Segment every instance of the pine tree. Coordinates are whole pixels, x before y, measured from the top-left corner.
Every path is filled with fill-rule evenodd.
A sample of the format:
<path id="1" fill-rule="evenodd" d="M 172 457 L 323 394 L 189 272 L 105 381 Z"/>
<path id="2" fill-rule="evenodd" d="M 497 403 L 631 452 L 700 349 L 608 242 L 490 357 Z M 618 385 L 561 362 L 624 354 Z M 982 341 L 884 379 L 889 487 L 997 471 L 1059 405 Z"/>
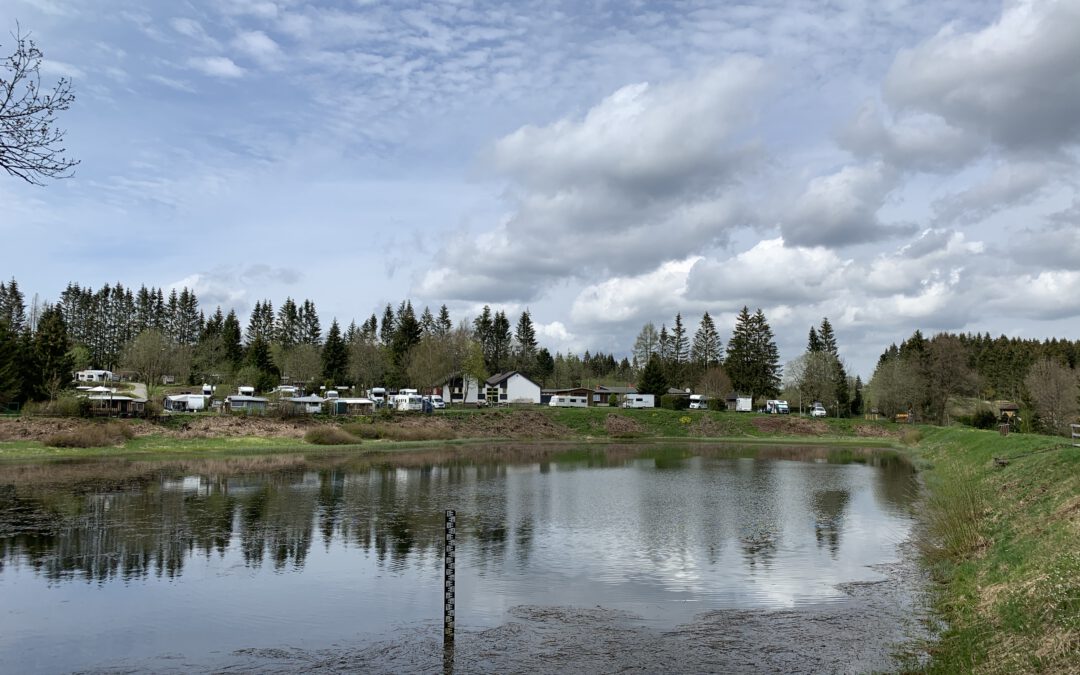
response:
<path id="1" fill-rule="evenodd" d="M 722 345 L 714 323 L 709 313 L 705 312 L 693 339 L 690 355 L 691 360 L 699 372 L 718 366 L 723 358 Z"/>
<path id="2" fill-rule="evenodd" d="M 536 353 L 538 346 L 535 329 L 533 325 L 529 311 L 525 309 L 520 316 L 515 331 L 515 339 L 517 343 L 517 369 L 529 376 L 534 369 L 536 362 Z"/>
<path id="3" fill-rule="evenodd" d="M 295 302 L 291 297 L 287 297 L 285 301 L 279 307 L 274 325 L 273 340 L 282 347 L 287 350 L 301 343 L 301 329 L 299 311 Z"/>
<path id="4" fill-rule="evenodd" d="M 322 353 L 323 378 L 332 383 L 339 383 L 345 380 L 348 364 L 348 348 L 342 337 L 338 323 L 335 318 L 330 326 Z"/>
<path id="5" fill-rule="evenodd" d="M 447 336 L 453 328 L 453 324 L 447 307 L 444 303 L 440 308 L 440 311 L 436 323 L 437 333 L 441 336 Z"/>
<path id="6" fill-rule="evenodd" d="M 658 400 L 662 395 L 667 394 L 669 388 L 668 383 L 664 374 L 664 367 L 659 356 L 653 356 L 646 364 L 637 385 L 637 389 L 639 393 L 648 394 L 653 394 Z"/>
<path id="7" fill-rule="evenodd" d="M 241 334 L 240 323 L 234 310 L 230 310 L 223 323 L 222 332 L 222 340 L 224 348 L 224 356 L 233 369 L 238 368 L 242 362 L 243 356 L 243 348 L 241 342 Z"/>
<path id="8" fill-rule="evenodd" d="M 36 381 L 31 385 L 38 395 L 34 398 L 55 398 L 59 392 L 71 383 L 73 371 L 73 360 L 70 355 L 70 342 L 62 313 L 57 307 L 49 305 L 43 312 L 32 340 L 32 357 L 34 361 Z"/>
<path id="9" fill-rule="evenodd" d="M 435 335 L 437 331 L 436 320 L 429 307 L 425 306 L 420 319 L 420 324 L 423 337 L 424 336 L 431 336 Z"/>
<path id="10" fill-rule="evenodd" d="M 811 353 L 815 353 L 823 351 L 823 344 L 815 327 L 811 326 L 808 337 L 807 352 Z"/>
<path id="11" fill-rule="evenodd" d="M 751 315 L 749 314 L 748 307 L 744 306 L 737 317 L 732 336 L 728 342 L 727 352 L 724 367 L 731 381 L 733 389 L 738 393 L 751 393 L 754 382 L 754 357 L 752 349 Z"/>
<path id="12" fill-rule="evenodd" d="M 681 313 L 677 313 L 670 337 L 671 350 L 668 379 L 672 386 L 682 387 L 685 383 L 685 366 L 689 359 L 688 341 L 681 317 Z"/>
<path id="13" fill-rule="evenodd" d="M 380 341 L 384 347 L 390 347 L 393 343 L 396 330 L 394 318 L 394 312 L 392 306 L 388 303 L 385 308 L 383 315 L 381 324 L 379 328 L 379 337 Z"/>
<path id="14" fill-rule="evenodd" d="M 11 330 L 8 318 L 3 316 L 0 320 L 0 410 L 20 400 L 23 389 L 21 363 L 23 359 L 19 335 Z"/>
<path id="15" fill-rule="evenodd" d="M 779 394 L 781 383 L 780 373 L 779 354 L 771 328 L 768 324 L 763 312 L 759 307 L 752 319 L 751 326 L 753 365 L 753 382 L 751 390 L 751 396 L 774 397 Z"/>
<path id="16" fill-rule="evenodd" d="M 834 356 L 838 356 L 838 349 L 836 339 L 831 324 L 826 316 L 822 321 L 820 328 L 818 332 L 822 350 L 826 351 Z"/>
<path id="17" fill-rule="evenodd" d="M 316 346 L 320 345 L 322 341 L 322 334 L 320 322 L 314 303 L 310 300 L 305 299 L 299 310 L 298 315 L 300 331 L 299 336 L 299 342 L 305 344 Z"/>

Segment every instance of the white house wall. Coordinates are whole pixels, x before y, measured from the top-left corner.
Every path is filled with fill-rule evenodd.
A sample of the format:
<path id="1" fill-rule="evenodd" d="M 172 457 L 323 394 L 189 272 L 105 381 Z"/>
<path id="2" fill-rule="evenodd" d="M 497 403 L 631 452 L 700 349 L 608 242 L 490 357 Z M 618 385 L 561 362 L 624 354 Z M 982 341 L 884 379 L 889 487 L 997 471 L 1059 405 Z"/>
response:
<path id="1" fill-rule="evenodd" d="M 463 402 L 467 404 L 475 404 L 478 400 L 478 389 L 477 382 L 470 378 L 465 378 L 463 387 L 464 391 Z M 449 382 L 442 387 L 442 398 L 449 405 L 452 401 L 452 389 Z"/>
<path id="2" fill-rule="evenodd" d="M 506 383 L 507 401 L 512 403 L 519 402 L 529 402 L 539 404 L 541 399 L 541 390 L 539 386 L 520 375 L 516 374 L 508 379 Z"/>

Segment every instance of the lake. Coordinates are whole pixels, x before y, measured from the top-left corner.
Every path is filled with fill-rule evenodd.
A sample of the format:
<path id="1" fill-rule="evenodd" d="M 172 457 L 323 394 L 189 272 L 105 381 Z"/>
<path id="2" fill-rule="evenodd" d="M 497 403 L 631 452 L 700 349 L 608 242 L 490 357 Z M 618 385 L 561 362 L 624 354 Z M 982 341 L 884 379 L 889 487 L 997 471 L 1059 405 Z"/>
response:
<path id="1" fill-rule="evenodd" d="M 890 669 L 889 651 L 915 631 L 919 580 L 906 550 L 919 486 L 913 468 L 896 454 L 844 449 L 644 445 L 596 447 L 514 445 L 440 450 L 371 457 L 281 455 L 159 462 L 110 460 L 0 466 L 0 670 L 5 672 L 132 671 L 428 671 L 439 668 L 469 672 L 717 670 L 773 667 L 785 671 Z M 457 636 L 452 654 L 441 649 L 444 508 L 457 510 Z"/>

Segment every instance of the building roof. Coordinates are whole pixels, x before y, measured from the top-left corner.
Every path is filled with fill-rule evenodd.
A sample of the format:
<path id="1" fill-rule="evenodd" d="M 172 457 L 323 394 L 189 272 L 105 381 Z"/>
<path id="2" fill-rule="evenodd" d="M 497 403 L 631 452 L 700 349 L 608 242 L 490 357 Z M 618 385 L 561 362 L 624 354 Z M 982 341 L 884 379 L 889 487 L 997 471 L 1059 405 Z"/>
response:
<path id="1" fill-rule="evenodd" d="M 250 396 L 244 395 L 229 395 L 225 400 L 231 402 L 257 402 L 268 403 L 268 399 L 263 397 Z"/>
<path id="2" fill-rule="evenodd" d="M 540 385 L 534 381 L 518 371 L 507 371 L 509 372 L 494 375 L 486 380 L 485 383 L 488 386 L 496 386 L 508 380 L 515 375 L 519 376 L 522 378 L 539 387 Z"/>
<path id="3" fill-rule="evenodd" d="M 593 390 L 586 387 L 564 387 L 566 388 L 546 389 L 542 389 L 541 391 L 543 395 L 547 395 L 566 394 L 570 392 L 582 391 L 589 392 L 593 392 Z"/>
<path id="4" fill-rule="evenodd" d="M 327 400 L 316 395 L 307 395 L 309 396 L 295 397 L 291 397 L 284 400 L 294 403 L 313 404 L 317 403 L 320 404 Z"/>
<path id="5" fill-rule="evenodd" d="M 598 385 L 595 390 L 595 393 L 611 393 L 624 395 L 627 394 L 634 394 L 638 393 L 636 387 L 632 386 L 610 386 Z"/>

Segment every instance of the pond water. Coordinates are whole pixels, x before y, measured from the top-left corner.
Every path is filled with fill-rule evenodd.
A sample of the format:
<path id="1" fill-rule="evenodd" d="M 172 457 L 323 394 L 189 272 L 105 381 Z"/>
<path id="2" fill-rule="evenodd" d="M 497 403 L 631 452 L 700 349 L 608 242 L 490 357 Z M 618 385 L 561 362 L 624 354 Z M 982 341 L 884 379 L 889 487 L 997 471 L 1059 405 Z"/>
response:
<path id="1" fill-rule="evenodd" d="M 912 467 L 894 455 L 822 449 L 638 446 L 599 448 L 494 447 L 371 458 L 276 456 L 181 462 L 102 461 L 0 466 L 0 672 L 255 670 L 427 671 L 441 665 L 462 672 L 655 669 L 676 662 L 682 671 L 738 667 L 715 653 L 725 639 L 736 653 L 735 629 L 749 652 L 791 620 L 808 641 L 825 641 L 811 627 L 874 631 L 874 653 L 793 652 L 777 663 L 781 670 L 888 668 L 890 644 L 906 634 L 895 625 L 911 612 L 907 595 L 865 600 L 863 590 L 890 580 L 910 531 L 917 483 Z M 457 654 L 441 653 L 443 511 L 457 509 Z M 883 620 L 875 602 L 901 613 Z"/>

